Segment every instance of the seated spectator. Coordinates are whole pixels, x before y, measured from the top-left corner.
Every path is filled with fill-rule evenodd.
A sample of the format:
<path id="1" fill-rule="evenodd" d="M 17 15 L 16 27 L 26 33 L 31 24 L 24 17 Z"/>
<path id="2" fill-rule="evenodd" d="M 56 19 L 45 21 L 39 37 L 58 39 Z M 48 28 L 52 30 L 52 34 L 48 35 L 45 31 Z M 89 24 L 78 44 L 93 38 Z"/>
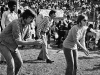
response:
<path id="1" fill-rule="evenodd" d="M 86 35 L 85 39 L 86 47 L 89 48 L 89 44 L 90 42 L 94 42 L 95 43 L 96 32 L 97 34 L 96 30 L 93 29 L 93 24 L 90 24 L 88 28 L 87 29 Z"/>

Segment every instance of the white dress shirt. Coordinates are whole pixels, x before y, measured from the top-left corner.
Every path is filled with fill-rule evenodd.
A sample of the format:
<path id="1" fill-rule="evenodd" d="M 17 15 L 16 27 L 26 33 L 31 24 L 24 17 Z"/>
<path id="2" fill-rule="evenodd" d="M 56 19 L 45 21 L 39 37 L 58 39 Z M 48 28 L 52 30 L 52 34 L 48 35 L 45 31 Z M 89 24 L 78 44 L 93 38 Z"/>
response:
<path id="1" fill-rule="evenodd" d="M 9 23 L 16 19 L 18 19 L 18 15 L 13 11 L 11 14 L 10 10 L 6 11 L 5 11 L 2 16 L 1 23 L 2 28 L 4 29 Z"/>

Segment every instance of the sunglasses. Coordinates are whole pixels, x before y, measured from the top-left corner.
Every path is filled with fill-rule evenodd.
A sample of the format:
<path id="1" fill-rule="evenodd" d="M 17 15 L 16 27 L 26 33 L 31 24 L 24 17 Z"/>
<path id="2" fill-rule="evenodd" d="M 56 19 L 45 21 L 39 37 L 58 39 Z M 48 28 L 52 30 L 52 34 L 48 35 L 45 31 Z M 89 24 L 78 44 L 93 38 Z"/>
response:
<path id="1" fill-rule="evenodd" d="M 85 19 L 83 21 L 85 22 L 89 21 Z"/>

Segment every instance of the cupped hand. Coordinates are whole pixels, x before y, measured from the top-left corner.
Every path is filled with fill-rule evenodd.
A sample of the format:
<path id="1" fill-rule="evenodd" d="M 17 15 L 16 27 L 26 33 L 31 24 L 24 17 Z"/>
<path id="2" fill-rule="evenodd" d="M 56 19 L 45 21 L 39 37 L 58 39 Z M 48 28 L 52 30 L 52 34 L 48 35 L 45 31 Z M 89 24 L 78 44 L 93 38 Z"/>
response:
<path id="1" fill-rule="evenodd" d="M 88 57 L 89 55 L 89 50 L 84 50 L 84 52 Z"/>
<path id="2" fill-rule="evenodd" d="M 35 44 L 40 45 L 44 44 L 43 43 L 43 41 L 39 39 L 40 40 L 36 40 L 35 43 Z"/>

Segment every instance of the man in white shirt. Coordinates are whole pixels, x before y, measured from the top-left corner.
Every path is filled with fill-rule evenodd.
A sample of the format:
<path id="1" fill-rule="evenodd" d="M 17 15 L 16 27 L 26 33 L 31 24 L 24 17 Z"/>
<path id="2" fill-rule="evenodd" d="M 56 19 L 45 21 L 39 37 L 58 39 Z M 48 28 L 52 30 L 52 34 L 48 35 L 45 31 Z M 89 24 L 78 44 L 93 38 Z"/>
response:
<path id="1" fill-rule="evenodd" d="M 16 2 L 14 1 L 10 1 L 9 0 L 8 5 L 9 10 L 4 12 L 2 16 L 1 23 L 1 25 L 3 29 L 11 22 L 16 19 L 18 19 L 18 16 L 15 12 L 16 6 Z"/>
<path id="2" fill-rule="evenodd" d="M 8 4 L 8 9 L 9 7 L 8 11 L 5 11 L 2 15 L 1 24 L 3 30 L 7 25 L 13 21 L 13 20 L 18 19 L 18 15 L 15 13 L 16 5 L 17 4 L 16 1 L 9 1 Z M 3 56 L 1 54 L 1 63 L 5 62 Z"/>

